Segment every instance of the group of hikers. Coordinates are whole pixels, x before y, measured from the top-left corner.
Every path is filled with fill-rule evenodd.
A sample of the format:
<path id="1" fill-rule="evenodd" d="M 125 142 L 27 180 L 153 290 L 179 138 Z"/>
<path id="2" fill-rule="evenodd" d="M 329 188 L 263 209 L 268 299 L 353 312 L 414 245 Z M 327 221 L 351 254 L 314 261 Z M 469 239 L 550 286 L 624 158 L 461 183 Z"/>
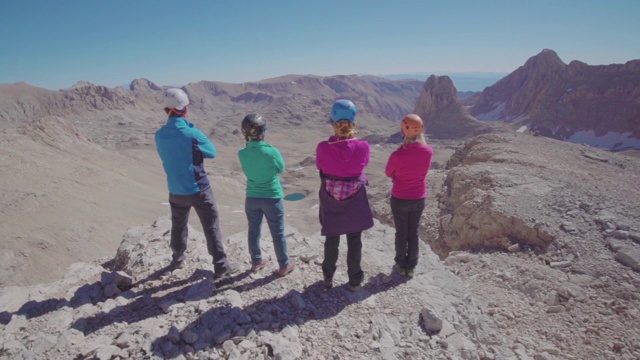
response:
<path id="1" fill-rule="evenodd" d="M 316 164 L 320 174 L 321 184 L 319 192 L 321 235 L 325 237 L 322 269 L 325 288 L 332 288 L 339 252 L 340 236 L 346 234 L 348 289 L 355 292 L 360 289 L 365 277 L 361 267 L 362 248 L 361 233 L 373 226 L 373 218 L 366 192 L 367 178 L 364 172 L 370 160 L 370 148 L 368 142 L 355 138 L 357 108 L 351 100 L 341 99 L 332 105 L 330 116 L 335 134 L 316 146 Z M 165 111 L 168 116 L 167 123 L 155 133 L 155 143 L 167 177 L 172 222 L 170 246 L 173 253 L 170 267 L 183 268 L 188 236 L 188 220 L 191 207 L 195 209 L 203 228 L 209 254 L 213 257 L 214 282 L 242 271 L 239 265 L 228 261 L 222 241 L 217 207 L 203 163 L 203 159 L 217 157 L 216 148 L 204 133 L 186 119 L 189 99 L 183 89 L 171 88 L 164 92 Z M 247 145 L 237 153 L 247 180 L 245 210 L 248 223 L 248 248 L 252 263 L 251 271 L 256 272 L 269 265 L 262 255 L 260 243 L 262 221 L 265 217 L 271 234 L 278 266 L 277 275 L 285 276 L 295 269 L 295 262 L 288 256 L 284 224 L 283 192 L 279 176 L 285 169 L 285 162 L 279 150 L 265 141 L 268 121 L 262 114 L 249 114 L 242 120 L 241 127 Z M 430 167 L 433 149 L 425 143 L 422 118 L 410 113 L 401 120 L 402 145 L 391 154 L 385 168 L 385 174 L 393 180 L 390 203 L 395 225 L 395 263 L 393 271 L 408 278 L 413 278 L 419 255 L 418 229 L 427 194 L 426 177 Z"/>

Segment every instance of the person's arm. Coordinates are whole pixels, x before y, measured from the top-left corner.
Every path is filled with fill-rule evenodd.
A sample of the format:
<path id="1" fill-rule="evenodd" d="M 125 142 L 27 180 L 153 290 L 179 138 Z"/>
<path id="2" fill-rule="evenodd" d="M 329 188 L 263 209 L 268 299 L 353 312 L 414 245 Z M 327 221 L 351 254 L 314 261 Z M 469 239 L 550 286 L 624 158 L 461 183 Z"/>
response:
<path id="1" fill-rule="evenodd" d="M 385 173 L 387 177 L 394 178 L 395 166 L 394 153 L 392 153 L 389 158 L 385 168 Z"/>
<path id="2" fill-rule="evenodd" d="M 364 166 L 366 167 L 368 164 L 370 160 L 370 147 L 368 142 L 364 141 L 362 142 L 365 144 L 364 149 Z"/>
<path id="3" fill-rule="evenodd" d="M 323 143 L 319 143 L 316 150 L 316 166 L 318 170 L 322 171 L 324 166 L 322 165 L 324 165 L 323 161 L 324 161 L 322 146 Z"/>
<path id="4" fill-rule="evenodd" d="M 274 163 L 276 167 L 276 170 L 278 174 L 284 172 L 285 168 L 285 163 L 283 158 L 280 152 L 275 148 L 273 148 L 274 152 Z"/>
<path id="5" fill-rule="evenodd" d="M 217 151 L 214 145 L 206 136 L 203 132 L 198 129 L 194 129 L 194 137 L 197 141 L 198 146 L 199 150 L 204 154 L 204 158 L 215 158 L 217 155 Z"/>
<path id="6" fill-rule="evenodd" d="M 427 165 L 427 174 L 430 169 L 433 155 L 433 148 L 430 146 L 428 146 L 427 156 L 425 156 L 425 161 Z"/>

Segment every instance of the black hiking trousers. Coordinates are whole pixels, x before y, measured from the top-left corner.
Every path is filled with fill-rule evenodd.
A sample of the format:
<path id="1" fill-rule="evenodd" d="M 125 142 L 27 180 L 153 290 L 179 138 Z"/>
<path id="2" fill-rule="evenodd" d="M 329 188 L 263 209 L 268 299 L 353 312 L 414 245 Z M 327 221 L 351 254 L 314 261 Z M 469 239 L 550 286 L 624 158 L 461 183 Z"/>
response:
<path id="1" fill-rule="evenodd" d="M 396 198 L 392 196 L 390 202 L 392 212 L 396 231 L 395 236 L 395 246 L 396 254 L 394 259 L 397 264 L 403 269 L 413 270 L 418 264 L 419 252 L 419 241 L 418 232 L 419 224 L 425 205 L 425 199 L 408 200 Z"/>
<path id="2" fill-rule="evenodd" d="M 219 215 L 215 200 L 211 187 L 196 194 L 190 195 L 181 195 L 169 194 L 169 201 L 171 208 L 172 222 L 170 246 L 173 252 L 173 259 L 179 261 L 184 260 L 184 254 L 187 248 L 188 232 L 188 222 L 191 206 L 195 209 L 200 220 L 207 243 L 207 248 L 209 253 L 213 258 L 214 269 L 216 273 L 226 270 L 227 266 L 227 258 L 221 236 L 219 221 Z"/>
<path id="3" fill-rule="evenodd" d="M 361 236 L 362 232 L 355 232 L 346 235 L 348 248 L 347 253 L 347 269 L 349 280 L 349 285 L 354 286 L 360 285 L 362 283 L 364 275 L 361 266 L 361 257 L 362 247 Z M 340 235 L 336 236 L 326 236 L 324 247 L 324 260 L 322 265 L 323 275 L 328 278 L 332 279 L 335 272 L 339 253 Z"/>

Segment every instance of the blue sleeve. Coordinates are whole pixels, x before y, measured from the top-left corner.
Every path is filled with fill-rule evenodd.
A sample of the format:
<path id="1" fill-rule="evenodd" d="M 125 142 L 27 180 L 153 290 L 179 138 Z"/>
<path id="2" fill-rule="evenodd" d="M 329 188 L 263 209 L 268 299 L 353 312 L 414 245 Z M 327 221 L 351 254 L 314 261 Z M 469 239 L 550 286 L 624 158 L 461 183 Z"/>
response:
<path id="1" fill-rule="evenodd" d="M 205 158 L 215 158 L 217 155 L 217 151 L 214 144 L 209 140 L 203 132 L 198 129 L 194 129 L 194 138 L 197 140 L 198 148 L 203 154 Z"/>

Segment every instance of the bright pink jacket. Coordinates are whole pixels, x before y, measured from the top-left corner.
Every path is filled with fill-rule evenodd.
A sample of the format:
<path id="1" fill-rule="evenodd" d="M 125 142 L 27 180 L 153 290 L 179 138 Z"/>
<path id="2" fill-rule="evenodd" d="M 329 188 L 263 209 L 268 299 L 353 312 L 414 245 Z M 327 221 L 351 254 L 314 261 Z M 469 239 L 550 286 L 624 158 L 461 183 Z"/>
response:
<path id="1" fill-rule="evenodd" d="M 426 176 L 430 168 L 433 151 L 431 146 L 420 143 L 412 143 L 400 147 L 391 154 L 385 169 L 386 176 L 393 179 L 392 195 L 399 199 L 421 199 L 426 198 L 427 194 Z"/>
<path id="2" fill-rule="evenodd" d="M 316 151 L 316 164 L 318 169 L 327 174 L 339 177 L 357 177 L 363 174 L 365 167 L 368 165 L 370 156 L 370 148 L 368 142 L 354 138 L 340 141 L 336 136 L 331 136 L 328 141 L 324 141 L 318 144 Z"/>

